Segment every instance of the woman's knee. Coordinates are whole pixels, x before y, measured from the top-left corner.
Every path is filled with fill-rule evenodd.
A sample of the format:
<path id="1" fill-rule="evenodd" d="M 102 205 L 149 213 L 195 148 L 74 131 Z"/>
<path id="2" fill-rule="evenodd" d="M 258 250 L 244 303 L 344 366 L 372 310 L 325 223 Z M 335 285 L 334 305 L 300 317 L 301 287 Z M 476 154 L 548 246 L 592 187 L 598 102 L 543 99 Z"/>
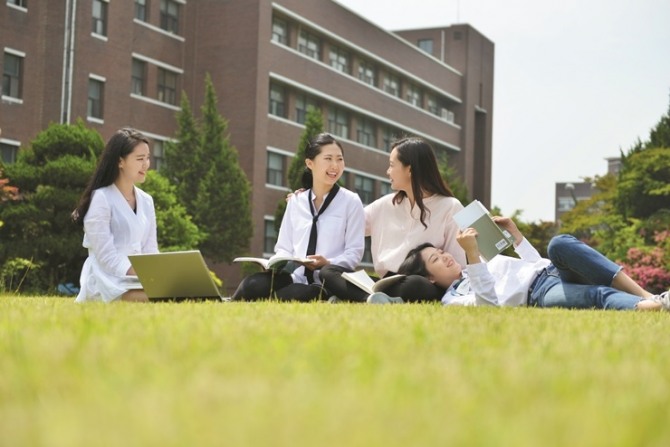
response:
<path id="1" fill-rule="evenodd" d="M 564 249 L 578 241 L 574 236 L 567 234 L 553 236 L 548 245 L 547 250 L 548 257 L 552 260 L 556 259 L 562 255 Z"/>

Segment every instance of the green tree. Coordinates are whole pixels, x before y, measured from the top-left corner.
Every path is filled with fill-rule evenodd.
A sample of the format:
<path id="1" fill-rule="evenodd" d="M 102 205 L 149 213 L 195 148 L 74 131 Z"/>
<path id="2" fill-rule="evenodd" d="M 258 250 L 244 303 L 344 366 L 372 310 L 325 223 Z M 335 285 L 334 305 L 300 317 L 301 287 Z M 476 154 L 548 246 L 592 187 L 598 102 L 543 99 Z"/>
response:
<path id="1" fill-rule="evenodd" d="M 622 164 L 619 181 L 616 201 L 617 201 L 619 211 L 624 217 L 647 219 L 660 210 L 670 208 L 670 147 L 667 148 L 650 148 L 630 154 Z"/>
<path id="2" fill-rule="evenodd" d="M 201 148 L 202 160 L 208 168 L 199 185 L 194 207 L 196 223 L 202 228 L 206 228 L 208 234 L 201 246 L 203 253 L 214 260 L 228 262 L 247 251 L 252 233 L 252 226 L 250 204 L 250 185 L 246 175 L 239 164 L 237 150 L 229 143 L 227 121 L 218 113 L 216 93 L 209 74 L 206 79 L 206 92 L 202 110 Z"/>
<path id="3" fill-rule="evenodd" d="M 166 165 L 161 171 L 176 187 L 176 192 L 180 202 L 192 213 L 197 195 L 200 181 L 208 170 L 207 160 L 202 153 L 201 139 L 197 122 L 194 116 L 188 99 L 185 93 L 182 93 L 181 108 L 177 115 L 178 128 L 175 141 L 166 141 L 165 150 Z"/>
<path id="4" fill-rule="evenodd" d="M 462 204 L 467 205 L 470 201 L 469 195 L 467 187 L 459 175 L 453 167 L 449 165 L 446 154 L 442 154 L 438 160 L 438 165 L 440 174 L 452 191 L 454 195 Z"/>
<path id="5" fill-rule="evenodd" d="M 305 128 L 301 135 L 296 152 L 292 160 L 288 170 L 287 181 L 290 190 L 294 191 L 302 187 L 301 179 L 305 168 L 305 149 L 311 140 L 324 131 L 324 126 L 322 113 L 319 109 L 309 106 L 305 118 Z M 286 201 L 283 197 L 278 204 L 274 216 L 274 226 L 277 233 L 281 224 L 286 207 Z"/>
<path id="6" fill-rule="evenodd" d="M 5 202 L 0 210 L 0 219 L 6 223 L 0 230 L 1 249 L 0 258 L 5 260 L 5 267 L 12 263 L 17 265 L 17 260 L 28 260 L 31 264 L 40 266 L 39 273 L 28 275 L 23 283 L 24 291 L 50 291 L 61 282 L 78 282 L 80 269 L 86 254 L 81 245 L 82 235 L 80 228 L 71 221 L 70 216 L 104 146 L 104 142 L 97 132 L 87 128 L 80 119 L 76 124 L 70 125 L 53 124 L 36 136 L 30 147 L 20 150 L 16 163 L 6 166 L 6 174 L 12 185 L 20 191 L 20 199 Z"/>

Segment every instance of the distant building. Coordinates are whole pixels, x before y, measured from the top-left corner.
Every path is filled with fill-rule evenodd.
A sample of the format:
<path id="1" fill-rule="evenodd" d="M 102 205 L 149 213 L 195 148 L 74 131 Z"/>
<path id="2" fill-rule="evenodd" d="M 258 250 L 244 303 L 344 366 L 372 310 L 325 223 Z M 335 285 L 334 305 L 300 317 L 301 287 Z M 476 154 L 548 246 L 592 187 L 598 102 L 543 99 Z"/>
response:
<path id="1" fill-rule="evenodd" d="M 574 208 L 578 201 L 585 200 L 591 198 L 596 191 L 594 182 L 561 182 L 555 184 L 555 219 L 556 223 L 560 224 L 561 216 Z M 621 167 L 621 157 L 611 157 L 605 159 L 608 164 L 607 174 L 618 174 Z"/>
<path id="2" fill-rule="evenodd" d="M 230 140 L 239 152 L 240 162 L 252 185 L 252 216 L 255 231 L 249 251 L 253 256 L 272 254 L 276 236 L 273 224 L 275 207 L 287 192 L 286 172 L 304 127 L 305 113 L 309 105 L 322 110 L 326 130 L 343 140 L 347 165 L 344 182 L 367 203 L 391 191 L 386 172 L 391 139 L 407 134 L 426 138 L 461 176 L 472 196 L 490 207 L 491 190 L 494 44 L 468 24 L 441 28 L 387 32 L 332 0 L 79 0 L 43 1 L 7 0 L 0 5 L 3 80 L 0 107 L 0 154 L 5 164 L 15 161 L 18 151 L 51 123 L 73 123 L 80 117 L 106 139 L 117 129 L 130 124 L 152 138 L 152 167 L 159 169 L 164 162 L 162 145 L 174 136 L 182 91 L 187 95 L 196 113 L 203 102 L 205 74 L 210 73 L 218 95 L 220 112 L 229 122 Z M 228 266 L 218 266 L 217 273 L 225 275 Z"/>

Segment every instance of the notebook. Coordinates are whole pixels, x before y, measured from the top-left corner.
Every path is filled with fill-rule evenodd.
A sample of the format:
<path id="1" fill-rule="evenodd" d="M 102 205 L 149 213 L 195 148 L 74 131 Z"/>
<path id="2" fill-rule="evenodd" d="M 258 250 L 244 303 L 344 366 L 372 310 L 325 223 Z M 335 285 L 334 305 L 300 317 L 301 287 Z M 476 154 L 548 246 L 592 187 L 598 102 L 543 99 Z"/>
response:
<path id="1" fill-rule="evenodd" d="M 151 301 L 181 301 L 189 299 L 198 300 L 210 299 L 217 300 L 224 300 L 211 276 L 208 268 L 199 250 L 147 254 L 129 255 L 129 259 L 145 292 Z"/>

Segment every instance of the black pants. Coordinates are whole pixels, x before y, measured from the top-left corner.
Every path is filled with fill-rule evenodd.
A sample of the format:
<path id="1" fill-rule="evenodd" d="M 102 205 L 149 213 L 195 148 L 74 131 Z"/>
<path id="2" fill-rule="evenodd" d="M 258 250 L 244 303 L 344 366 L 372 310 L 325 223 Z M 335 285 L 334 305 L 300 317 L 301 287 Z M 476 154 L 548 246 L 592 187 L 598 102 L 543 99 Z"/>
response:
<path id="1" fill-rule="evenodd" d="M 291 275 L 285 272 L 262 271 L 245 277 L 239 285 L 232 297 L 233 300 L 248 301 L 253 301 L 265 299 L 276 299 L 284 301 L 296 301 L 307 302 L 322 299 L 327 299 L 330 295 L 318 284 L 307 284 L 293 283 Z"/>
<path id="2" fill-rule="evenodd" d="M 389 287 L 384 293 L 394 297 L 400 297 L 407 302 L 419 302 L 440 301 L 445 292 L 443 288 L 435 285 L 426 278 L 419 275 L 410 275 Z M 339 266 L 330 264 L 322 268 L 320 274 L 321 280 L 328 289 L 331 295 L 335 295 L 341 300 L 346 301 L 365 302 L 369 294 L 343 278 L 341 273 L 352 270 Z"/>

